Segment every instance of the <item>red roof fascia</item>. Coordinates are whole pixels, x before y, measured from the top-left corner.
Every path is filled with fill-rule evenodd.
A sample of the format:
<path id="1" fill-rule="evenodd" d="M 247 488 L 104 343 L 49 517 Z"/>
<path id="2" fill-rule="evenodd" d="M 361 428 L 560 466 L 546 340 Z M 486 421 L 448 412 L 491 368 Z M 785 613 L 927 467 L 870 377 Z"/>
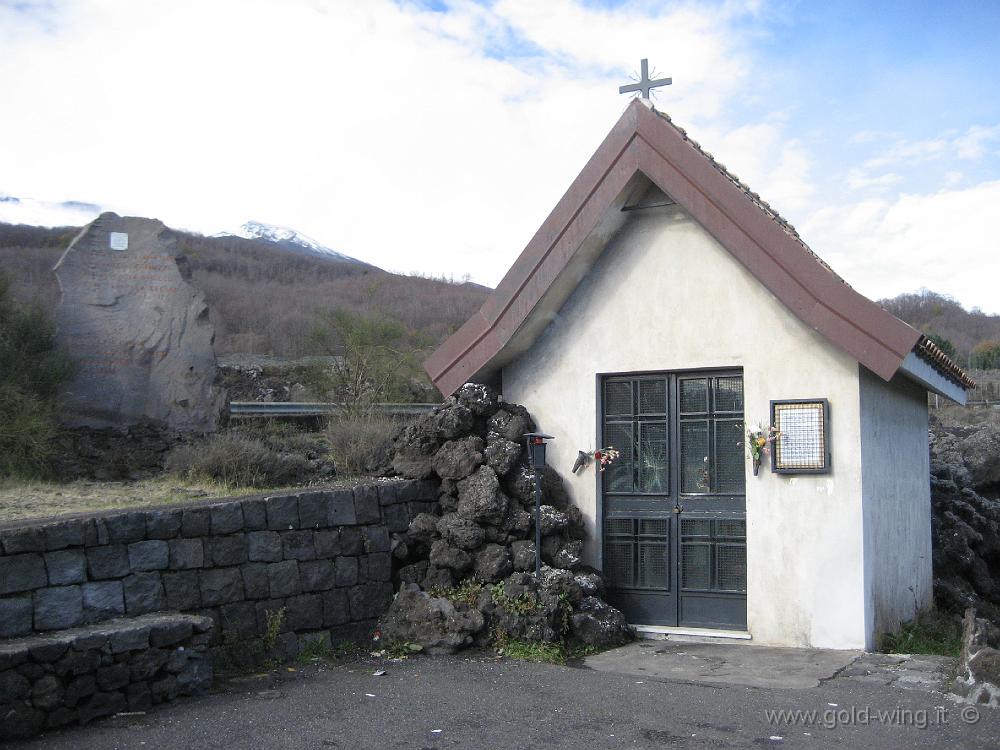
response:
<path id="1" fill-rule="evenodd" d="M 424 366 L 436 386 L 447 396 L 487 366 L 510 340 L 637 170 L 642 172 L 690 214 L 802 321 L 887 381 L 891 378 L 922 335 L 847 285 L 737 183 L 735 179 L 669 121 L 638 101 L 632 102 L 480 310 L 427 359 Z"/>

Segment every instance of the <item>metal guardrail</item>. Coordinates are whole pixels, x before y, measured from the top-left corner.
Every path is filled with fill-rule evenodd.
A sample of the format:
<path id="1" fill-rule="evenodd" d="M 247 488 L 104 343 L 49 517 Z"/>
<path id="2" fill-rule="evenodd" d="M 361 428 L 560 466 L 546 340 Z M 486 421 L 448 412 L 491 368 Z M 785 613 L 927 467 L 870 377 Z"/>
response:
<path id="1" fill-rule="evenodd" d="M 312 417 L 329 415 L 345 408 L 345 404 L 314 402 L 229 402 L 229 417 L 253 418 L 258 417 Z M 387 403 L 375 405 L 375 409 L 383 414 L 391 416 L 419 416 L 429 412 L 440 404 L 423 403 Z"/>

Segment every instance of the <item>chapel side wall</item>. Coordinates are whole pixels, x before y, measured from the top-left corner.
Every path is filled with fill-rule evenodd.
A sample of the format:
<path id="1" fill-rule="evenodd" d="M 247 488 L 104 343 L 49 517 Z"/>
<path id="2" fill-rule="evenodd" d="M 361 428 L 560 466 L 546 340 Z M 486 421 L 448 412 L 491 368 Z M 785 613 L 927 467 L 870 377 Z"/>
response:
<path id="1" fill-rule="evenodd" d="M 534 345 L 503 372 L 504 398 L 528 407 L 540 429 L 556 436 L 547 451 L 587 521 L 589 562 L 598 565 L 597 486 L 594 467 L 574 475 L 570 472 L 578 450 L 596 448 L 597 375 L 619 372 L 732 367 L 743 367 L 747 424 L 768 421 L 770 399 L 826 397 L 831 403 L 832 473 L 794 477 L 772 474 L 766 462 L 757 478 L 747 467 L 748 574 L 748 629 L 757 643 L 858 649 L 865 646 L 862 553 L 860 443 L 858 436 L 859 404 L 857 362 L 800 322 L 705 230 L 678 207 L 635 212 Z"/>
<path id="2" fill-rule="evenodd" d="M 862 483 L 865 552 L 865 575 L 867 648 L 875 648 L 881 633 L 895 631 L 901 623 L 912 618 L 917 611 L 931 603 L 933 586 L 927 402 L 926 389 L 901 377 L 887 383 L 864 367 L 860 367 Z"/>

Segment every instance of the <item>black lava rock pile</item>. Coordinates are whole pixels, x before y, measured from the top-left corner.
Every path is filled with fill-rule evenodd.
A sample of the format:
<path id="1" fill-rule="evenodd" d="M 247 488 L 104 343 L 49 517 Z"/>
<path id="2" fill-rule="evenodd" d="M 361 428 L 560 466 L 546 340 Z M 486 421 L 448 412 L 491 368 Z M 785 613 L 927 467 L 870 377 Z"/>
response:
<path id="1" fill-rule="evenodd" d="M 584 529 L 581 511 L 571 503 L 557 472 L 547 467 L 542 475 L 541 550 L 544 563 L 540 577 L 535 575 L 534 475 L 528 464 L 522 434 L 534 431 L 535 425 L 525 407 L 500 401 L 495 389 L 468 383 L 434 412 L 403 428 L 395 441 L 394 472 L 413 479 L 437 478 L 440 482 L 440 514 L 422 513 L 414 518 L 405 534 L 395 535 L 393 553 L 399 592 L 381 621 L 382 637 L 387 644 L 417 644 L 429 653 L 449 653 L 467 645 L 518 641 L 606 647 L 629 641 L 635 636 L 621 612 L 600 599 L 604 584 L 599 572 L 582 564 Z"/>
<path id="2" fill-rule="evenodd" d="M 959 615 L 970 606 L 996 624 L 1000 624 L 1000 500 L 996 499 L 1000 486 L 1000 425 L 993 423 L 976 430 L 956 430 L 949 432 L 939 428 L 931 437 L 931 477 L 934 583 L 935 600 L 938 607 Z"/>

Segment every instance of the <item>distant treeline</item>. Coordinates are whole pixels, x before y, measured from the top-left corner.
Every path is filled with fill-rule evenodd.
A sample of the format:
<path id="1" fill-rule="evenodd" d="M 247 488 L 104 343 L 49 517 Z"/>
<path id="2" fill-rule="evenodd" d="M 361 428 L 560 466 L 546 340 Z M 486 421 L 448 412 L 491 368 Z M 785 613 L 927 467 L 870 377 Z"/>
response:
<path id="1" fill-rule="evenodd" d="M 316 329 L 338 309 L 356 316 L 389 319 L 403 325 L 405 346 L 412 350 L 427 350 L 443 340 L 477 310 L 490 290 L 472 283 L 456 283 L 440 279 L 394 274 L 363 264 L 299 252 L 270 242 L 232 237 L 212 238 L 178 232 L 180 245 L 189 261 L 193 283 L 204 292 L 217 330 L 216 351 L 220 354 L 267 354 L 284 357 L 299 357 L 315 353 Z M 53 310 L 59 300 L 59 288 L 52 268 L 80 228 L 46 228 L 0 224 L 0 270 L 10 278 L 12 296 L 22 302 L 37 301 L 44 308 Z"/>
<path id="2" fill-rule="evenodd" d="M 219 354 L 266 354 L 291 358 L 326 352 L 316 352 L 317 330 L 338 309 L 360 317 L 388 319 L 403 325 L 404 343 L 410 350 L 429 350 L 461 325 L 477 310 L 490 290 L 478 285 L 412 275 L 392 274 L 365 264 L 305 254 L 270 242 L 232 237 L 210 238 L 178 232 L 180 245 L 189 259 L 194 283 L 204 291 L 217 332 L 216 347 Z M 955 298 L 923 290 L 879 301 L 886 309 L 933 338 L 962 365 L 983 369 L 1000 369 L 1000 316 L 966 310 Z M 80 228 L 44 228 L 0 223 L 0 269 L 10 277 L 13 297 L 23 301 L 34 299 L 50 310 L 56 306 L 60 294 L 52 268 Z"/>
<path id="3" fill-rule="evenodd" d="M 924 289 L 918 292 L 902 294 L 892 299 L 880 300 L 880 304 L 890 312 L 931 337 L 962 366 L 983 369 L 1000 369 L 1000 315 L 989 315 L 975 308 L 967 311 L 956 299 Z"/>

